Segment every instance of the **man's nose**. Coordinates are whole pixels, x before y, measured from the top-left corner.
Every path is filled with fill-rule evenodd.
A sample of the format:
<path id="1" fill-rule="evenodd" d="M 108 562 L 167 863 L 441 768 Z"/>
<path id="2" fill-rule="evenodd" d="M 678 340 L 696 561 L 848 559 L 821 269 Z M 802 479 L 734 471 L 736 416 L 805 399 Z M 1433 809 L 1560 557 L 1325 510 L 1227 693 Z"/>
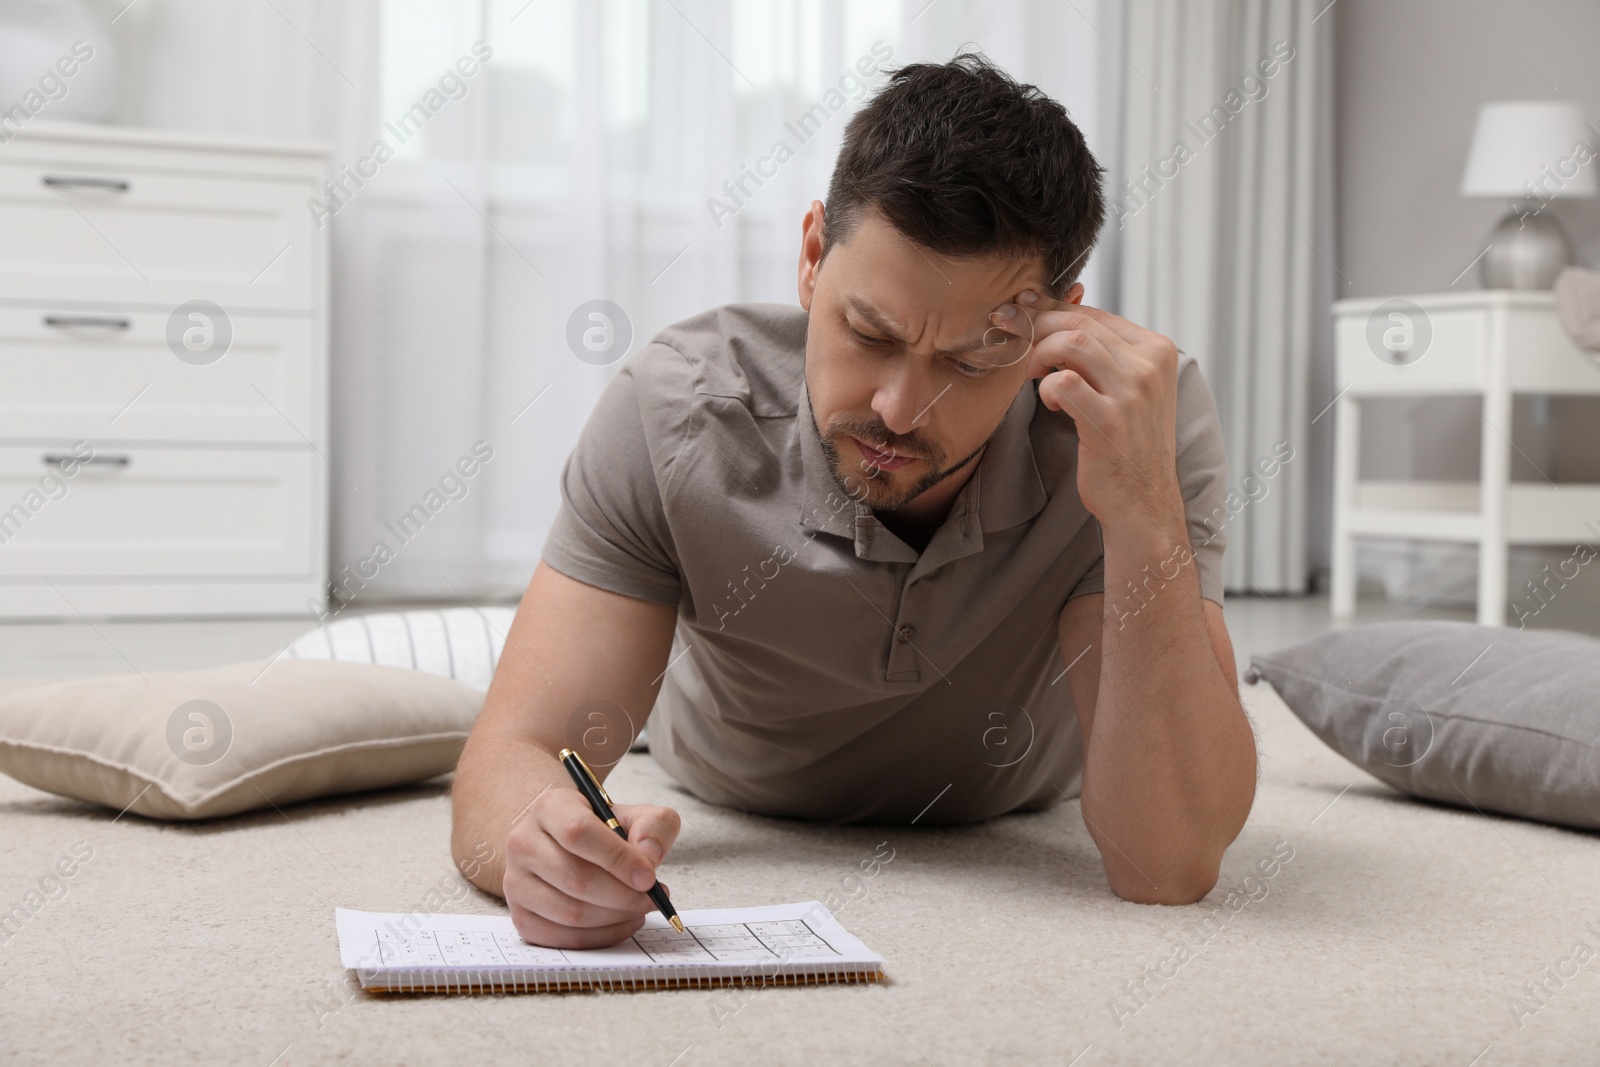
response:
<path id="1" fill-rule="evenodd" d="M 930 410 L 940 391 L 928 377 L 911 368 L 899 368 L 878 385 L 872 406 L 890 432 L 898 436 L 906 436 L 930 420 Z"/>

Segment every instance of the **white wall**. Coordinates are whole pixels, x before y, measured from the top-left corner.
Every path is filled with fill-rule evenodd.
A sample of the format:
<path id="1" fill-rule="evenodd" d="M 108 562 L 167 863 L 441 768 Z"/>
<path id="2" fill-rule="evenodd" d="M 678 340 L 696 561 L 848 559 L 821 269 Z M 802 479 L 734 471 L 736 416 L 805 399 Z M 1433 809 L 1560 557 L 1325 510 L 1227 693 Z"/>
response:
<path id="1" fill-rule="evenodd" d="M 1445 291 L 1485 245 L 1487 233 L 1504 211 L 1503 202 L 1459 197 L 1459 185 L 1478 109 L 1484 102 L 1506 99 L 1573 99 L 1600 119 L 1600 5 L 1590 0 L 1342 0 L 1330 15 L 1336 18 L 1337 261 L 1345 279 L 1334 280 L 1341 298 Z M 1363 477 L 1477 477 L 1478 415 L 1464 399 L 1394 403 L 1363 417 Z M 1539 404 L 1520 402 L 1512 438 L 1528 460 L 1514 453 L 1514 478 L 1537 478 L 1529 458 L 1556 480 L 1600 480 L 1600 411 L 1585 401 L 1552 404 L 1544 426 Z M 1473 598 L 1474 552 L 1443 547 L 1373 542 L 1359 554 L 1362 573 L 1386 577 L 1392 593 L 1468 604 Z M 1558 201 L 1550 210 L 1572 232 L 1581 264 L 1600 268 L 1600 200 Z M 1513 557 L 1512 595 L 1542 563 L 1566 557 L 1570 548 L 1552 554 L 1522 549 Z M 1327 564 L 1328 497 L 1322 493 L 1313 519 L 1313 561 Z M 1478 287 L 1476 267 L 1453 286 L 1457 290 Z M 1600 601 L 1600 583 L 1587 594 L 1590 612 Z"/>

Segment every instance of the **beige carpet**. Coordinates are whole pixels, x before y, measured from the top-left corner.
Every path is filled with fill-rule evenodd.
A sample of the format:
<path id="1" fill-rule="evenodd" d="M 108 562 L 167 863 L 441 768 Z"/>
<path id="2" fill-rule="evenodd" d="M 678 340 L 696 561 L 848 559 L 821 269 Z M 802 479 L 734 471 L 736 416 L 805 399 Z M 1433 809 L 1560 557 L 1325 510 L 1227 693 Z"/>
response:
<path id="1" fill-rule="evenodd" d="M 664 874 L 680 907 L 730 907 L 838 896 L 840 921 L 887 959 L 888 986 L 426 998 L 367 998 L 339 967 L 332 912 L 336 905 L 383 911 L 422 910 L 430 894 L 446 897 L 446 911 L 493 912 L 498 902 L 464 887 L 448 858 L 449 799 L 443 783 L 195 825 L 158 824 L 48 796 L 0 777 L 0 910 L 10 910 L 75 846 L 93 858 L 0 949 L 0 1061 L 8 1063 L 322 1063 L 671 1065 L 776 1063 L 1307 1064 L 1592 1064 L 1600 1060 L 1600 956 L 1573 952 L 1577 941 L 1600 953 L 1600 837 L 1414 802 L 1399 796 L 1324 749 L 1263 685 L 1245 690 L 1263 747 L 1263 779 L 1249 824 L 1228 854 L 1219 886 L 1202 904 L 1173 909 L 1123 903 L 1111 895 L 1075 804 L 962 829 L 803 826 L 709 808 L 682 794 L 647 757 L 629 756 L 608 783 L 620 800 L 667 800 L 683 812 L 686 828 Z M 863 881 L 858 864 L 892 848 L 893 860 Z M 1263 878 L 1258 862 L 1293 854 Z M 1543 982 L 1542 1001 L 1529 999 L 1527 984 Z"/>

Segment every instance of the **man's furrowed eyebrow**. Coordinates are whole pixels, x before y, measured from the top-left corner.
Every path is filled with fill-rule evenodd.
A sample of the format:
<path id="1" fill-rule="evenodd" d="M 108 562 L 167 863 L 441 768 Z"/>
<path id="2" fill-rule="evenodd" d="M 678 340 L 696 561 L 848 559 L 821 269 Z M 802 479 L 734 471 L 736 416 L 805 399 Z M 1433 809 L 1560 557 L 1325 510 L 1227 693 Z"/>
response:
<path id="1" fill-rule="evenodd" d="M 896 330 L 878 311 L 859 297 L 851 296 L 846 299 L 851 307 L 876 329 L 887 335 L 891 339 L 902 344 L 906 343 Z M 961 347 L 950 349 L 940 350 L 938 354 L 945 355 L 959 355 L 983 350 L 989 347 L 981 336 L 975 340 Z"/>
<path id="2" fill-rule="evenodd" d="M 868 324 L 885 334 L 891 339 L 903 344 L 904 340 L 898 333 L 895 327 L 888 323 L 882 314 L 859 297 L 852 295 L 846 298 L 851 307 L 866 320 Z"/>

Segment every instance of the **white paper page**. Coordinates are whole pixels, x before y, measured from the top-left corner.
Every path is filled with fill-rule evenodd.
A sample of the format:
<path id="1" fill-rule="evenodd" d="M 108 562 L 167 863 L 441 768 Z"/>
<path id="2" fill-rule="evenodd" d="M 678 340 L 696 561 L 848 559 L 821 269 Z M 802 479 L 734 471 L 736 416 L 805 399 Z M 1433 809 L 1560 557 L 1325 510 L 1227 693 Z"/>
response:
<path id="1" fill-rule="evenodd" d="M 569 968 L 675 968 L 698 964 L 771 964 L 770 973 L 781 973 L 785 964 L 824 963 L 882 965 L 883 959 L 844 929 L 818 900 L 762 907 L 679 912 L 688 932 L 680 934 L 657 912 L 648 916 L 644 927 L 632 938 L 608 949 L 562 950 L 526 944 L 507 915 L 409 914 L 377 913 L 335 908 L 342 966 L 371 974 L 393 969 L 454 970 Z"/>

